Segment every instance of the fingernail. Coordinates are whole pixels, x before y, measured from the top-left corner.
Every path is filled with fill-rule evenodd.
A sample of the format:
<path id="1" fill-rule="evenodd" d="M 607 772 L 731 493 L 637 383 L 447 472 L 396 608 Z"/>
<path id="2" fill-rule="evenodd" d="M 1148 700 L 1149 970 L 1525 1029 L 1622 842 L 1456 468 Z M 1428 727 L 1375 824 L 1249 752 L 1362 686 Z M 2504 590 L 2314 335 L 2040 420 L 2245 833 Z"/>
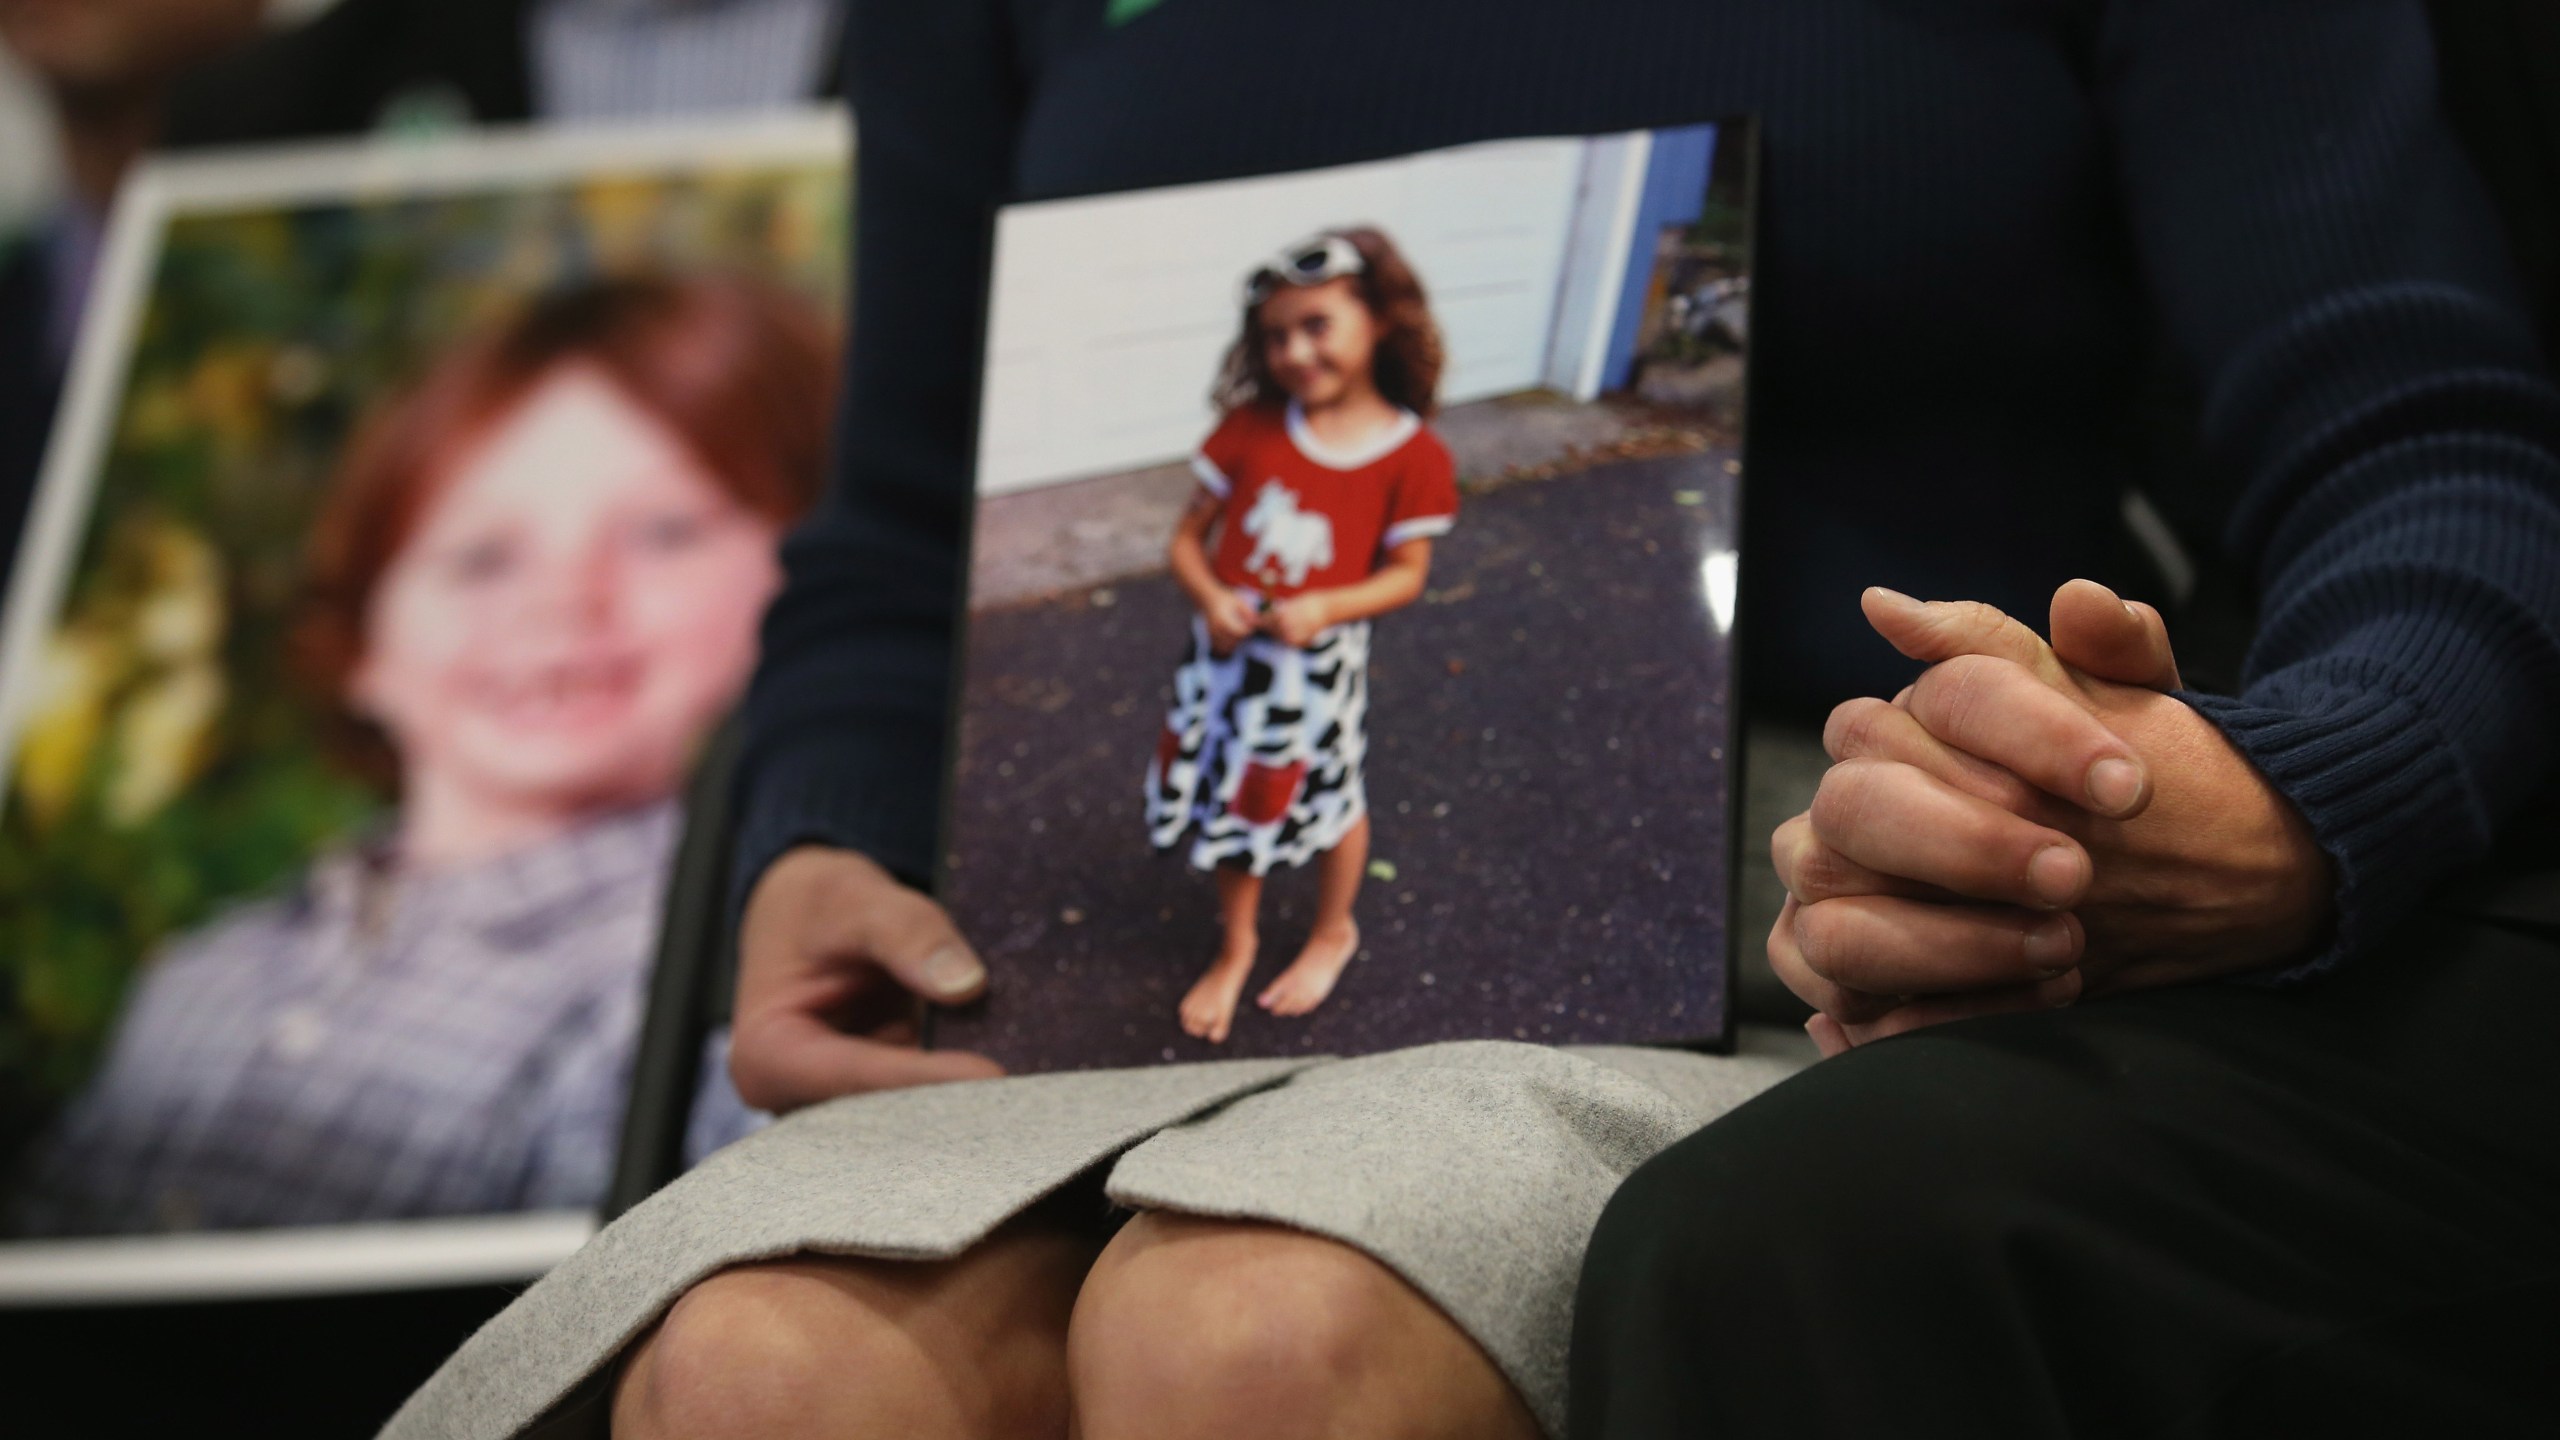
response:
<path id="1" fill-rule="evenodd" d="M 948 995 L 966 993 L 982 981 L 985 973 L 982 965 L 966 947 L 957 943 L 948 943 L 931 953 L 924 962 L 923 973 L 928 984 L 937 994 Z"/>
<path id="2" fill-rule="evenodd" d="M 1881 602 L 1886 608 L 1907 616 L 1916 615 L 1924 609 L 1924 603 L 1910 596 L 1886 587 L 1876 586 L 1868 588 L 1867 594 Z"/>
<path id="3" fill-rule="evenodd" d="M 2120 815 L 2136 804 L 2142 794 L 2143 776 L 2141 767 L 2130 759 L 2111 757 L 2095 762 L 2086 774 L 2085 787 L 2093 806 L 2099 813 L 2111 816 Z"/>
<path id="4" fill-rule="evenodd" d="M 2047 904 L 2058 906 L 2068 903 L 2076 894 L 2080 886 L 2083 872 L 2080 857 L 2070 846 L 2054 845 L 2040 850 L 2031 858 L 2028 877 L 2032 888 Z"/>
<path id="5" fill-rule="evenodd" d="M 2056 916 L 2041 923 L 2025 935 L 2023 945 L 2024 958 L 2043 975 L 2049 978 L 2067 971 L 2073 958 L 2074 942 L 2073 928 L 2067 918 Z"/>

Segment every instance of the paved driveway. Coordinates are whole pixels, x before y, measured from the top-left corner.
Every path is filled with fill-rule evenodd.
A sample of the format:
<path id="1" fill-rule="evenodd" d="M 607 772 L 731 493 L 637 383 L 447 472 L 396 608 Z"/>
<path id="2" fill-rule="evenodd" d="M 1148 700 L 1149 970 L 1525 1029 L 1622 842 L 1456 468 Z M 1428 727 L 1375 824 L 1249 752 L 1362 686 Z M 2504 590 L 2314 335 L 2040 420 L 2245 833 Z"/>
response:
<path id="1" fill-rule="evenodd" d="M 1729 451 L 1619 461 L 1468 496 L 1457 531 L 1439 544 L 1427 600 L 1376 623 L 1369 777 L 1376 865 L 1358 906 L 1364 947 L 1329 1002 L 1310 1016 L 1281 1021 L 1252 1008 L 1250 994 L 1293 957 L 1311 915 L 1313 870 L 1275 874 L 1264 898 L 1262 961 L 1230 1042 L 1214 1047 L 1181 1034 L 1174 1009 L 1217 942 L 1211 879 L 1144 844 L 1139 794 L 1189 613 L 1170 577 L 1158 572 L 972 617 L 948 899 L 994 971 L 992 1000 L 943 1024 L 946 1043 L 984 1048 L 1022 1070 L 1288 1053 L 1351 1053 L 1445 1038 L 1504 1036 L 1558 1043 L 1712 1036 L 1724 1028 L 1728 647 L 1703 618 L 1701 558 L 1733 543 Z"/>

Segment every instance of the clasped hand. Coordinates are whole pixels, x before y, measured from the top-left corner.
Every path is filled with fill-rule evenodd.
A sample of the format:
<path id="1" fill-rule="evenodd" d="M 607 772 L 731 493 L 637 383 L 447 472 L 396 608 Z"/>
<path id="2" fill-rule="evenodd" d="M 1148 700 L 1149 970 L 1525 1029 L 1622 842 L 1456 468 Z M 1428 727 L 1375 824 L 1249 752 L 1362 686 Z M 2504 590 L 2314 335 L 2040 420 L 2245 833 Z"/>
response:
<path id="1" fill-rule="evenodd" d="M 1323 592 L 1306 592 L 1259 608 L 1237 591 L 1221 587 L 1201 607 L 1212 641 L 1221 651 L 1230 650 L 1253 632 L 1268 633 L 1288 647 L 1305 647 L 1333 621 Z"/>
<path id="2" fill-rule="evenodd" d="M 2331 864 L 2299 814 L 2204 717 L 2169 693 L 2180 682 L 2159 615 L 2089 581 L 2073 581 L 2055 594 L 2051 644 L 1992 606 L 1923 602 L 1871 589 L 1863 607 L 1879 634 L 1930 669 L 1895 701 L 1852 700 L 1833 711 L 1824 735 L 1832 764 L 1810 809 L 1774 832 L 1771 853 L 1789 896 L 1767 941 L 1779 978 L 1819 1012 L 1807 1027 L 1827 1056 L 1885 1035 L 1964 1016 L 2065 1005 L 2086 996 L 2265 969 L 2304 955 L 2326 934 L 2335 884 Z"/>

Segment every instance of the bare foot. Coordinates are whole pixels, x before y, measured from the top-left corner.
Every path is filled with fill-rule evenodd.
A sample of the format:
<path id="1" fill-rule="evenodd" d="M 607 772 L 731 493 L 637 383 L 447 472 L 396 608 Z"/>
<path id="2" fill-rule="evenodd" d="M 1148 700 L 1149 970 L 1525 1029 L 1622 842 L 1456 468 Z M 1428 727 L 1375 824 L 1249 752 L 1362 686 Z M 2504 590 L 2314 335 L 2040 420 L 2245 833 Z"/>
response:
<path id="1" fill-rule="evenodd" d="M 1256 958 L 1256 944 L 1250 937 L 1240 944 L 1230 941 L 1210 967 L 1193 985 L 1179 1005 L 1181 1027 L 1190 1035 L 1220 1044 L 1228 1038 L 1234 1014 Z"/>
<path id="2" fill-rule="evenodd" d="M 1256 1003 L 1274 1015 L 1293 1016 L 1311 1012 L 1327 998 L 1359 947 L 1359 932 L 1355 923 L 1346 920 L 1337 928 L 1321 928 L 1313 933 L 1295 961 L 1260 994 Z"/>

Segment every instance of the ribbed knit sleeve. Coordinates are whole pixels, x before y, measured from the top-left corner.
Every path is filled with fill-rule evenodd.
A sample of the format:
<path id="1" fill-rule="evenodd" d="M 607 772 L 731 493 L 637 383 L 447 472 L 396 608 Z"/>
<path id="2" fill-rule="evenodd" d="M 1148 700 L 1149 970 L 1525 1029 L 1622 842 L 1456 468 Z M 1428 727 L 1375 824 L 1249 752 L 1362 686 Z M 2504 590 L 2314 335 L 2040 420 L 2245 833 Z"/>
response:
<path id="1" fill-rule="evenodd" d="M 2443 877 L 2487 854 L 2498 826 L 2552 774 L 2560 680 L 2560 404 L 2515 297 L 2487 207 L 2437 115 L 2430 43 L 2418 7 L 2379 0 L 2149 0 L 2115 6 L 2100 85 L 2119 144 L 2123 189 L 2156 303 L 2203 383 L 2206 455 L 2238 487 L 2229 542 L 2254 573 L 2264 608 L 2239 697 L 2188 696 L 2301 810 L 2340 876 L 2335 943 L 2289 973 L 2314 974 L 2371 945 Z"/>
<path id="2" fill-rule="evenodd" d="M 742 888 L 788 847 L 811 841 L 864 852 L 913 884 L 930 879 L 965 504 L 979 318 L 995 208 L 1007 184 L 1021 88 L 1006 14 L 985 0 L 936 0 L 929 4 L 860 3 L 849 7 L 846 40 L 859 149 L 854 228 L 856 316 L 838 419 L 838 477 L 825 503 L 784 545 L 785 586 L 764 623 L 762 660 L 747 703 L 737 874 Z"/>

